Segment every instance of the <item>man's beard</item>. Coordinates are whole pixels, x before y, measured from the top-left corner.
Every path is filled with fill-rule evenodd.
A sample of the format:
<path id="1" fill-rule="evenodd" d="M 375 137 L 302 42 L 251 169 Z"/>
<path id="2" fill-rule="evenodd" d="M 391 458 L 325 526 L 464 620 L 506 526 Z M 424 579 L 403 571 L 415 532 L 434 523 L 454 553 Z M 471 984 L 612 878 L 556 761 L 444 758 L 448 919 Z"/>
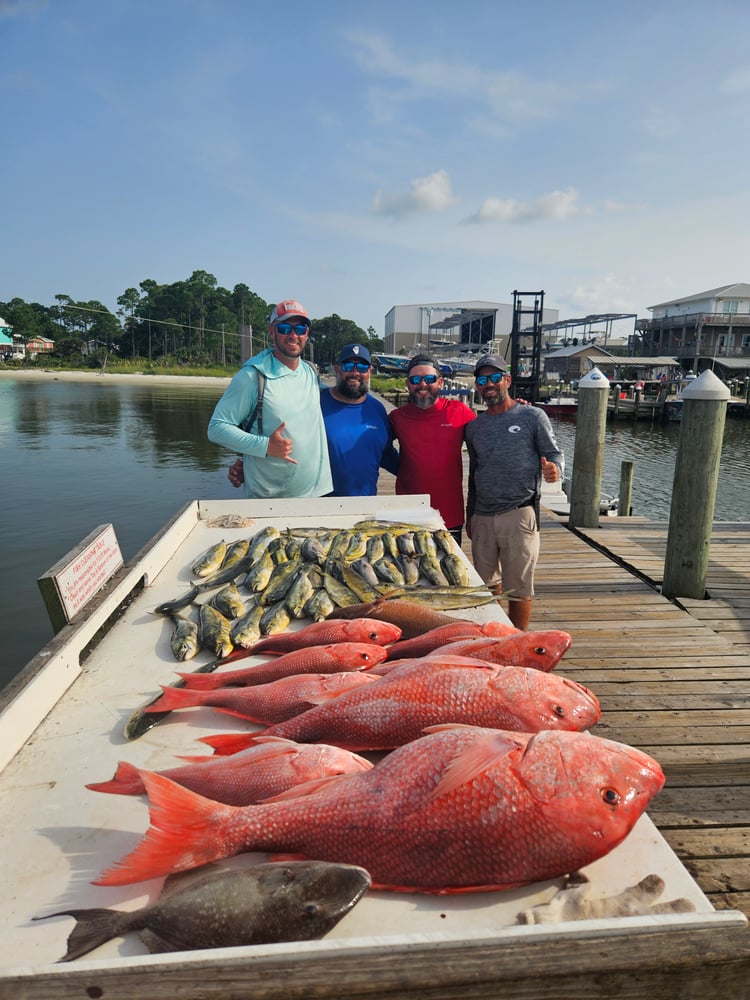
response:
<path id="1" fill-rule="evenodd" d="M 369 392 L 369 387 L 365 382 L 358 379 L 346 379 L 339 382 L 336 387 L 340 394 L 352 399 L 359 399 L 364 397 Z"/>
<path id="2" fill-rule="evenodd" d="M 434 405 L 436 398 L 431 392 L 427 394 L 413 394 L 412 400 L 417 407 L 421 409 L 428 409 Z"/>

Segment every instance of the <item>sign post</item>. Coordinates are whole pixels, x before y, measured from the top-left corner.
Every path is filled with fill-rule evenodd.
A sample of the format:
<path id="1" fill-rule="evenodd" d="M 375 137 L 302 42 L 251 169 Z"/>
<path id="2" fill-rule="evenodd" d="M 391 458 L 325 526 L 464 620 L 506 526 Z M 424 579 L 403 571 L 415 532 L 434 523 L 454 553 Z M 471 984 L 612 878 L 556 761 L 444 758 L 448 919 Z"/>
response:
<path id="1" fill-rule="evenodd" d="M 42 576 L 37 581 L 53 628 L 56 634 L 76 616 L 123 564 L 123 559 L 112 523 L 98 527 Z"/>

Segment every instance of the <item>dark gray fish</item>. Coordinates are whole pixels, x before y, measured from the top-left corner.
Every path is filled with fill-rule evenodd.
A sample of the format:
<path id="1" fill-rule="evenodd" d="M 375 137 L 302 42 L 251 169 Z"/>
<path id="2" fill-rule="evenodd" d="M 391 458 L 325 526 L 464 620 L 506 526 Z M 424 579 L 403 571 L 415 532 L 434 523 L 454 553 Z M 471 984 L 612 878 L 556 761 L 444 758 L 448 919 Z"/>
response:
<path id="1" fill-rule="evenodd" d="M 193 602 L 199 593 L 198 587 L 193 587 L 187 593 L 180 597 L 162 604 L 154 609 L 154 613 L 162 615 L 169 615 L 187 606 Z"/>
<path id="2" fill-rule="evenodd" d="M 60 961 L 65 962 L 81 957 L 115 937 L 136 931 L 152 953 L 318 939 L 332 929 L 356 904 L 370 887 L 371 881 L 368 871 L 358 866 L 315 861 L 268 863 L 245 869 L 221 869 L 214 866 L 168 878 L 157 902 L 131 912 L 99 908 L 61 911 L 33 919 L 45 919 L 65 915 L 75 917 L 76 924 L 68 938 L 66 953 Z"/>

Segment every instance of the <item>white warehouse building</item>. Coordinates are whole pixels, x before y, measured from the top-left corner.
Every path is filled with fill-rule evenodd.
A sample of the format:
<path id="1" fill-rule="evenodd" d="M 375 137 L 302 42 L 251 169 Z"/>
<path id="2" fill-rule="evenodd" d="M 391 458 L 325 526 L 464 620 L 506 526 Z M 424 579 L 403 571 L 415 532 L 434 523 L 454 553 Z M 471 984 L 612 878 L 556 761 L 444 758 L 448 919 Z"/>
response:
<path id="1" fill-rule="evenodd" d="M 513 304 L 480 300 L 394 305 L 385 316 L 384 349 L 387 354 L 410 354 L 425 351 L 441 354 L 463 352 L 478 352 L 486 345 L 510 334 L 513 322 Z M 559 310 L 543 308 L 542 323 L 553 323 L 559 320 Z"/>

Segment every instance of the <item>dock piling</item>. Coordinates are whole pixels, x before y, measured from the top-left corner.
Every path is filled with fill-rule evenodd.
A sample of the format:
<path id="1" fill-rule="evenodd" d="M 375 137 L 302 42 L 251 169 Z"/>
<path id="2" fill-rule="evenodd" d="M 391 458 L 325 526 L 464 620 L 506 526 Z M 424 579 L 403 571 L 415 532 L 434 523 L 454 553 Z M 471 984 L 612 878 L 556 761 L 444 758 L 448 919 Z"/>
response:
<path id="1" fill-rule="evenodd" d="M 573 474 L 571 484 L 569 524 L 574 527 L 598 527 L 608 398 L 610 382 L 599 369 L 595 367 L 579 382 Z"/>
<path id="2" fill-rule="evenodd" d="M 705 598 L 711 534 L 723 437 L 729 395 L 729 390 L 711 370 L 706 370 L 682 392 L 683 404 L 667 539 L 662 592 L 666 597 Z"/>

